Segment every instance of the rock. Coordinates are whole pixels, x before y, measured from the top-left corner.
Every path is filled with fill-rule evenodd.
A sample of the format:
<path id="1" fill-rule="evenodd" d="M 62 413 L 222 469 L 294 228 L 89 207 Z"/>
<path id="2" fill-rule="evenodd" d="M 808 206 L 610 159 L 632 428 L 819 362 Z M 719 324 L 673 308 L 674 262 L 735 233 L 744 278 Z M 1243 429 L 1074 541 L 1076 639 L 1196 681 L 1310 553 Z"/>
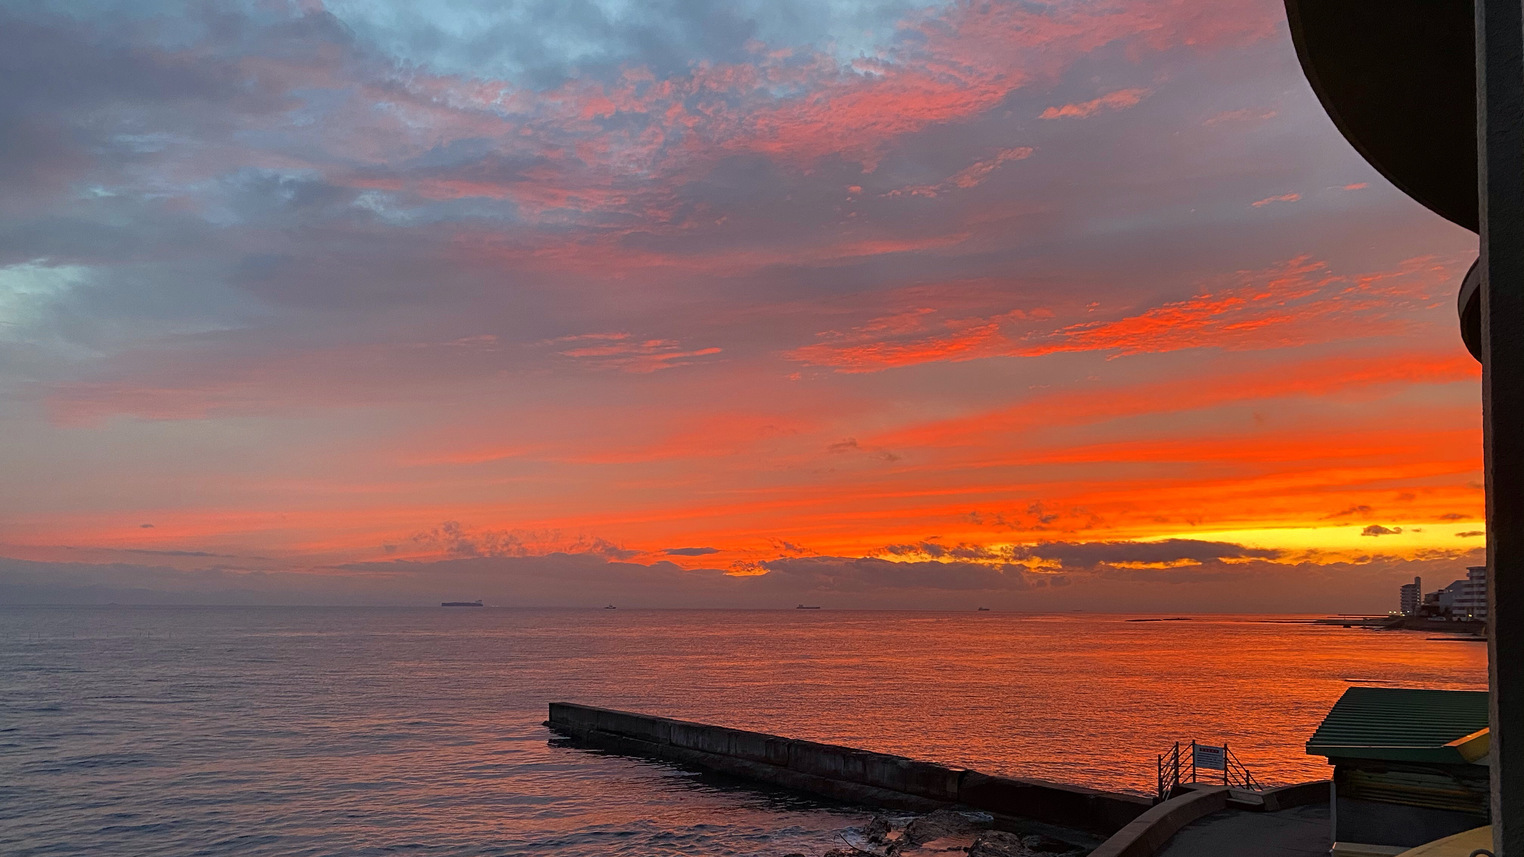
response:
<path id="1" fill-rule="evenodd" d="M 982 830 L 987 830 L 993 826 L 993 818 L 989 813 L 940 809 L 918 818 L 907 826 L 901 838 L 904 843 L 917 846 L 936 840 L 955 838 L 965 838 L 972 840 Z"/>
<path id="2" fill-rule="evenodd" d="M 876 815 L 869 822 L 862 826 L 861 833 L 867 840 L 877 843 L 887 842 L 893 826 L 888 816 L 884 815 Z"/>
<path id="3" fill-rule="evenodd" d="M 1025 837 L 1026 847 L 1035 854 L 1042 855 L 1060 855 L 1083 854 L 1087 850 L 1068 842 L 1041 835 Z"/>
<path id="4" fill-rule="evenodd" d="M 1020 835 L 992 830 L 981 834 L 968 851 L 969 857 L 1057 857 L 1061 855 L 1081 855 L 1085 850 L 1066 842 L 1041 835 Z"/>
<path id="5" fill-rule="evenodd" d="M 971 857 L 1028 857 L 1031 853 L 1026 847 L 1022 837 L 1015 834 L 998 831 L 987 831 L 977 838 L 968 852 Z"/>

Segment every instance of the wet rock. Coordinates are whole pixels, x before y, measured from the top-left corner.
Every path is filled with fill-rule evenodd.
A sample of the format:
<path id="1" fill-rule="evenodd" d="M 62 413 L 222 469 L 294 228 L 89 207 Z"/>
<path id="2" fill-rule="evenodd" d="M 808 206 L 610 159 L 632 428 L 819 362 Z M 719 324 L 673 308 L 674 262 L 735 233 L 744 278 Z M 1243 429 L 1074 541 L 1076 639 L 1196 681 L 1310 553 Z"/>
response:
<path id="1" fill-rule="evenodd" d="M 971 842 L 982 830 L 987 830 L 993 826 L 993 818 L 989 813 L 940 809 L 914 820 L 906 827 L 901 839 L 904 844 L 920 846 L 937 840 L 954 839 L 966 839 Z"/>
<path id="2" fill-rule="evenodd" d="M 860 826 L 847 828 L 837 834 L 848 847 L 856 850 L 859 855 L 866 854 L 883 856 L 892 853 L 895 845 L 900 842 L 907 825 L 915 820 L 916 816 L 900 814 L 879 814 Z"/>
<path id="3" fill-rule="evenodd" d="M 1046 856 L 1053 855 L 1084 855 L 1087 850 L 1071 843 L 1045 836 L 1026 836 L 1026 845 L 1034 854 Z"/>
<path id="4" fill-rule="evenodd" d="M 888 841 L 890 833 L 894 826 L 887 815 L 877 815 L 861 827 L 861 832 L 864 838 L 874 843 L 884 843 Z"/>
<path id="5" fill-rule="evenodd" d="M 968 852 L 971 857 L 1028 857 L 1031 853 L 1026 847 L 1022 837 L 1015 834 L 998 831 L 989 831 L 979 836 Z"/>
<path id="6" fill-rule="evenodd" d="M 968 851 L 969 857 L 1066 857 L 1070 855 L 1082 855 L 1085 850 L 1063 841 L 1040 835 L 1021 835 L 993 830 L 981 834 Z"/>
<path id="7" fill-rule="evenodd" d="M 1030 833 L 1020 834 L 993 830 L 993 815 L 979 811 L 943 809 L 926 815 L 879 814 L 860 826 L 847 828 L 837 834 L 845 847 L 835 847 L 821 857 L 1084 857 L 1088 849 L 1044 835 Z"/>

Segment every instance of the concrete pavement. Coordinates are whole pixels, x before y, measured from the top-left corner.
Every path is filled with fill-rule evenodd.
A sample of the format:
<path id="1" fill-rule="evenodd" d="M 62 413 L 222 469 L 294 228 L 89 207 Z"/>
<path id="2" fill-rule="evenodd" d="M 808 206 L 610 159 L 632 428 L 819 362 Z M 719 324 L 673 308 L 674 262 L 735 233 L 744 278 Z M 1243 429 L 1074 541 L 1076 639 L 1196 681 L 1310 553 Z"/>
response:
<path id="1" fill-rule="evenodd" d="M 1204 817 L 1182 829 L 1157 853 L 1156 857 L 1324 857 L 1331 847 L 1330 811 L 1326 802 L 1269 813 L 1252 812 L 1229 809 Z"/>

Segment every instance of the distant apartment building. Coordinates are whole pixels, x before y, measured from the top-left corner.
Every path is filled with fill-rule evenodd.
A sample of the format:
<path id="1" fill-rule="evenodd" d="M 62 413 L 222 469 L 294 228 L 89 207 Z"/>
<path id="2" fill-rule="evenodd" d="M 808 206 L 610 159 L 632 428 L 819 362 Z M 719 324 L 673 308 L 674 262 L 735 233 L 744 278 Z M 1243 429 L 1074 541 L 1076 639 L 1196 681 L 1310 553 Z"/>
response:
<path id="1" fill-rule="evenodd" d="M 1400 586 L 1400 613 L 1405 616 L 1412 616 L 1418 613 L 1423 601 L 1421 578 L 1416 576 L 1412 583 Z"/>
<path id="2" fill-rule="evenodd" d="M 1461 584 L 1459 597 L 1456 598 L 1451 612 L 1458 617 L 1476 619 L 1484 621 L 1488 618 L 1487 579 L 1487 570 L 1485 566 L 1467 568 L 1467 577 Z"/>
<path id="3" fill-rule="evenodd" d="M 1435 618 L 1484 621 L 1488 618 L 1487 601 L 1487 578 L 1485 566 L 1467 568 L 1467 577 L 1455 581 L 1440 589 L 1422 596 L 1420 602 L 1415 609 L 1414 614 Z M 1406 608 L 1409 588 L 1414 584 L 1402 585 L 1402 597 L 1403 613 L 1407 614 Z M 1415 584 L 1420 581 L 1415 577 Z"/>

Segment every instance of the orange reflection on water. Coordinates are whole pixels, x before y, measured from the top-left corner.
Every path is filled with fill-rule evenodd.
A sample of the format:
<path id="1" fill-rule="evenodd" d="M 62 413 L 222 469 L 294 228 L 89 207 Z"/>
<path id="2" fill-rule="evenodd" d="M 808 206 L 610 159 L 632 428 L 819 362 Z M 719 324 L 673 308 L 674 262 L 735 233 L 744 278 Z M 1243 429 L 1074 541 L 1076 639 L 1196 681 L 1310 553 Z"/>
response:
<path id="1" fill-rule="evenodd" d="M 1474 690 L 1486 687 L 1486 647 L 1478 643 L 1442 641 L 1423 633 L 1374 631 L 1308 624 L 1311 617 L 1194 616 L 1164 623 L 1137 616 L 800 612 L 801 613 L 657 612 L 622 614 L 599 622 L 622 652 L 618 676 L 587 676 L 565 695 L 581 701 L 959 764 L 982 770 L 1104 788 L 1149 792 L 1153 788 L 1156 756 L 1178 740 L 1228 744 L 1258 778 L 1271 784 L 1326 778 L 1327 763 L 1305 754 L 1304 744 L 1337 697 L 1356 682 Z"/>

